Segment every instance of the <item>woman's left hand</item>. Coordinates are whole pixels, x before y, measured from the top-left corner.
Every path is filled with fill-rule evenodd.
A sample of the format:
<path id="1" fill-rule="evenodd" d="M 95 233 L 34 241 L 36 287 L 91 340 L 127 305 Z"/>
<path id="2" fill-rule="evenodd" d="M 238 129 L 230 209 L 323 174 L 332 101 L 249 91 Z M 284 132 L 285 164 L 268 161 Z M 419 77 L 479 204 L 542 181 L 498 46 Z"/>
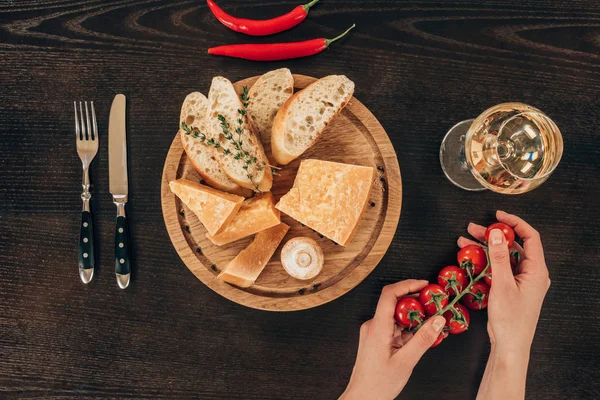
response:
<path id="1" fill-rule="evenodd" d="M 398 299 L 409 294 L 418 292 L 429 283 L 424 280 L 406 280 L 384 287 L 379 300 L 374 318 L 366 322 L 361 326 L 357 358 L 350 381 L 346 390 L 339 399 L 394 399 L 402 390 L 408 381 L 413 369 L 424 354 L 437 339 L 445 324 L 445 319 L 441 316 L 431 318 L 423 324 L 416 334 L 405 332 L 395 324 L 394 315 L 396 304 Z"/>

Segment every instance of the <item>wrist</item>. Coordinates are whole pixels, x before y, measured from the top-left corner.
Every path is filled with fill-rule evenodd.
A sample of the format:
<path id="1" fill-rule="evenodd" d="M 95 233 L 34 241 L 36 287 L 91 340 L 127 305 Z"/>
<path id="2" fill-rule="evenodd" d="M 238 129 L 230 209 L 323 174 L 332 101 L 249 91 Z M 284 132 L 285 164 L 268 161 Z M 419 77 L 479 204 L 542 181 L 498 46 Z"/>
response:
<path id="1" fill-rule="evenodd" d="M 530 345 L 516 343 L 512 343 L 508 345 L 503 345 L 495 343 L 491 345 L 490 359 L 498 364 L 512 366 L 524 366 L 526 367 L 529 361 L 530 351 Z"/>

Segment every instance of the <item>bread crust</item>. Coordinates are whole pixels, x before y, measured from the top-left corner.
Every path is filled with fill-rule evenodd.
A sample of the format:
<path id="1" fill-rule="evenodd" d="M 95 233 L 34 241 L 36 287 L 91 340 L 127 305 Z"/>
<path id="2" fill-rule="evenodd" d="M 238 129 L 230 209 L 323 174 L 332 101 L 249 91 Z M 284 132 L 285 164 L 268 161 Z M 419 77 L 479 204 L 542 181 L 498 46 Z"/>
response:
<path id="1" fill-rule="evenodd" d="M 308 146 L 298 154 L 292 153 L 286 149 L 285 142 L 285 137 L 286 131 L 285 126 L 287 114 L 306 93 L 310 92 L 311 88 L 318 86 L 319 84 L 323 84 L 323 80 L 332 77 L 328 76 L 320 79 L 314 82 L 296 93 L 285 102 L 280 109 L 274 119 L 271 140 L 271 150 L 273 159 L 280 165 L 286 165 L 298 157 L 317 142 L 333 119 L 335 119 L 352 98 L 353 94 L 353 90 L 345 94 L 344 98 L 335 112 L 325 123 L 324 128 L 320 131 L 316 132 L 315 136 Z M 338 78 L 349 79 L 344 76 L 333 76 Z"/>

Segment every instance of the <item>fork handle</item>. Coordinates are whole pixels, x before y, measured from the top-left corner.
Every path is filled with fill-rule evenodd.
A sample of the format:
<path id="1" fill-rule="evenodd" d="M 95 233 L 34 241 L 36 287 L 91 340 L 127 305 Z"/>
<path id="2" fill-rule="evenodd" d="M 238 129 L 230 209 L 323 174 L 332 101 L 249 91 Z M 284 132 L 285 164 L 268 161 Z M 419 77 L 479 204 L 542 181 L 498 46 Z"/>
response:
<path id="1" fill-rule="evenodd" d="M 94 239 L 92 216 L 89 211 L 83 211 L 81 214 L 81 220 L 79 244 L 79 255 L 78 260 L 79 269 L 88 270 L 94 268 L 95 264 Z"/>
<path id="2" fill-rule="evenodd" d="M 131 270 L 130 255 L 130 249 L 129 232 L 127 218 L 125 214 L 125 203 L 115 203 L 117 206 L 117 215 L 115 235 L 115 271 L 118 284 L 121 289 L 125 289 L 129 284 Z"/>
<path id="3" fill-rule="evenodd" d="M 82 183 L 83 189 L 81 196 L 83 203 L 83 209 L 81 215 L 80 235 L 79 242 L 78 260 L 79 272 L 82 282 L 86 284 L 90 282 L 93 276 L 95 264 L 94 235 L 92 216 L 90 210 L 90 201 L 91 197 L 89 175 L 88 168 L 84 168 L 83 179 Z"/>

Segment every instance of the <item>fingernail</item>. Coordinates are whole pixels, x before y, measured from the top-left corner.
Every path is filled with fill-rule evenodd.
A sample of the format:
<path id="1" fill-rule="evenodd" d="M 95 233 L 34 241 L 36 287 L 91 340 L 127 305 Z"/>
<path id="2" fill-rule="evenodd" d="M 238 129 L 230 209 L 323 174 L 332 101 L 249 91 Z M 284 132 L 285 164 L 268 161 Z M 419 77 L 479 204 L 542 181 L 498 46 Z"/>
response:
<path id="1" fill-rule="evenodd" d="M 446 321 L 444 317 L 440 316 L 436 316 L 438 317 L 434 317 L 432 324 L 432 325 L 435 330 L 435 331 L 440 332 L 443 328 L 445 324 Z"/>
<path id="2" fill-rule="evenodd" d="M 493 229 L 490 233 L 489 238 L 491 246 L 492 245 L 497 245 L 502 243 L 504 239 L 504 235 L 501 230 L 497 229 Z"/>
<path id="3" fill-rule="evenodd" d="M 497 210 L 497 213 L 503 214 L 507 215 L 508 213 L 502 210 Z"/>

